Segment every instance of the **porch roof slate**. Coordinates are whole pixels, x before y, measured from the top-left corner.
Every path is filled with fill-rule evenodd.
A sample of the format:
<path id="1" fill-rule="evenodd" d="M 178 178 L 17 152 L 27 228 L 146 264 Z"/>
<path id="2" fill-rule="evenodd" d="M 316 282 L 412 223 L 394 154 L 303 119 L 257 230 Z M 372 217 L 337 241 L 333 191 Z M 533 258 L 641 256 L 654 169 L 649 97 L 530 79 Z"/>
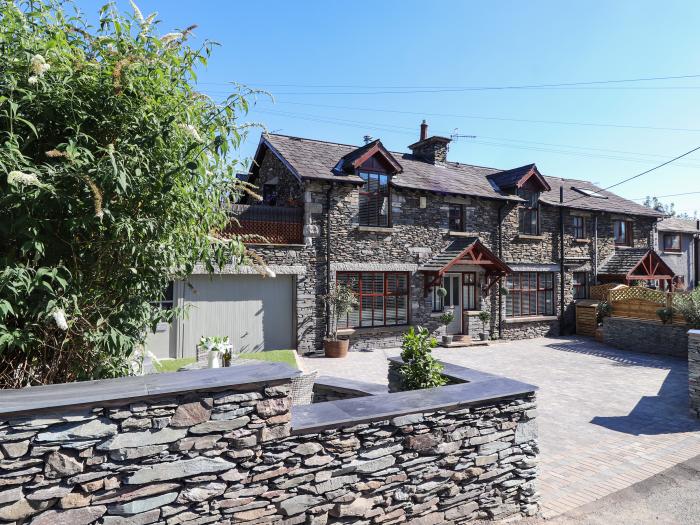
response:
<path id="1" fill-rule="evenodd" d="M 647 248 L 616 248 L 614 253 L 607 259 L 602 264 L 598 271 L 599 274 L 608 275 L 627 275 L 641 260 L 650 250 Z"/>
<path id="2" fill-rule="evenodd" d="M 521 198 L 501 190 L 496 183 L 499 174 L 513 171 L 453 162 L 434 164 L 421 160 L 410 153 L 390 152 L 403 168 L 403 172 L 392 177 L 392 185 L 399 188 L 427 191 L 446 194 L 471 196 L 505 201 L 522 202 Z M 357 150 L 358 146 L 270 133 L 261 136 L 261 146 L 271 147 L 293 171 L 300 178 L 359 184 L 363 182 L 359 176 L 337 169 L 340 160 Z M 559 185 L 564 187 L 564 207 L 584 210 L 603 211 L 649 217 L 662 217 L 661 213 L 602 189 L 587 181 L 543 176 L 553 191 L 541 193 L 541 201 L 547 205 L 559 206 Z M 595 192 L 602 197 L 586 196 L 573 188 L 579 188 Z"/>
<path id="3" fill-rule="evenodd" d="M 419 266 L 419 271 L 439 271 L 451 262 L 457 257 L 466 249 L 480 240 L 476 237 L 467 237 L 465 238 L 460 238 L 453 241 L 441 252 L 437 254 Z"/>

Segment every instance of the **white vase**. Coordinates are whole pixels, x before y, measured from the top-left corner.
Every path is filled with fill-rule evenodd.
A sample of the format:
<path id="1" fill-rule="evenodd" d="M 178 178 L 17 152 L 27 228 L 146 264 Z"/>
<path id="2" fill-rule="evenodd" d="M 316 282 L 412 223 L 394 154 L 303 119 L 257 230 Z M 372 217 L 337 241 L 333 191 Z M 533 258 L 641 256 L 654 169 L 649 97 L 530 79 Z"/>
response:
<path id="1" fill-rule="evenodd" d="M 221 368 L 220 350 L 210 350 L 208 356 L 208 368 Z"/>

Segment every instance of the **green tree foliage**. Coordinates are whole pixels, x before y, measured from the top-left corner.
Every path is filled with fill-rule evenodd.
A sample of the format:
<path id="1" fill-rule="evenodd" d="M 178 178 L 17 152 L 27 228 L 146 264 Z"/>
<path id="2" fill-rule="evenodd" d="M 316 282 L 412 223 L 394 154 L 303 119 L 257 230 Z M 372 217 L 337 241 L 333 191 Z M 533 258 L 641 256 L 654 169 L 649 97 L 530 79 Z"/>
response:
<path id="1" fill-rule="evenodd" d="M 446 384 L 447 380 L 442 374 L 444 368 L 432 355 L 432 349 L 437 346 L 437 340 L 431 336 L 427 328 L 421 327 L 410 327 L 408 331 L 403 337 L 401 357 L 404 362 L 399 371 L 402 378 L 403 388 L 407 390 L 423 389 L 441 386 Z"/>
<path id="2" fill-rule="evenodd" d="M 130 360 L 151 327 L 174 316 L 148 302 L 160 299 L 169 279 L 186 277 L 200 260 L 211 272 L 215 266 L 245 257 L 243 241 L 221 235 L 229 219 L 225 204 L 243 189 L 235 177 L 235 150 L 245 136 L 248 126 L 240 122 L 253 92 L 238 86 L 224 103 L 217 103 L 193 90 L 197 67 L 205 67 L 213 46 L 209 41 L 197 47 L 187 44 L 192 28 L 158 37 L 155 15 L 144 17 L 135 5 L 133 14 L 118 14 L 112 4 L 99 10 L 99 27 L 90 27 L 83 16 L 68 3 L 49 0 L 18 2 L 0 0 L 0 239 L 0 388 L 128 375 Z"/>
<path id="3" fill-rule="evenodd" d="M 687 299 L 679 304 L 677 308 L 678 310 L 683 316 L 690 327 L 694 329 L 700 329 L 700 288 L 697 288 L 689 293 Z"/>

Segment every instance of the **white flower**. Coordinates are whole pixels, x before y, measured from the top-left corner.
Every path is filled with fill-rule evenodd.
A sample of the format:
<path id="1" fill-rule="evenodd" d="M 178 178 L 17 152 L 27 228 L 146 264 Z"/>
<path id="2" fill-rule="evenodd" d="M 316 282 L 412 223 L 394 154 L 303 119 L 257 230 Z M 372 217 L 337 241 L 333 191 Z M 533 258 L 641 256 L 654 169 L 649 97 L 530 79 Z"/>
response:
<path id="1" fill-rule="evenodd" d="M 66 320 L 65 313 L 62 309 L 56 309 L 52 314 L 58 328 L 64 331 L 68 330 L 68 325 Z"/>
<path id="2" fill-rule="evenodd" d="M 203 142 L 203 141 L 197 130 L 193 125 L 189 124 L 179 124 L 179 127 L 188 133 L 195 141 L 199 142 Z"/>
<path id="3" fill-rule="evenodd" d="M 7 175 L 7 180 L 9 184 L 27 185 L 42 186 L 42 184 L 39 180 L 36 175 L 29 173 L 24 173 L 20 171 L 12 171 Z"/>
<path id="4" fill-rule="evenodd" d="M 36 54 L 31 59 L 30 63 L 32 72 L 37 76 L 41 77 L 50 69 L 50 65 L 46 61 L 42 55 Z"/>
<path id="5" fill-rule="evenodd" d="M 37 84 L 39 79 L 38 76 L 34 75 L 31 75 L 28 79 L 28 83 L 31 85 L 35 85 Z"/>
<path id="6" fill-rule="evenodd" d="M 102 220 L 104 216 L 104 212 L 103 210 L 99 210 L 95 213 L 95 217 L 101 220 Z"/>
<path id="7" fill-rule="evenodd" d="M 270 268 L 269 267 L 265 267 L 265 270 L 264 270 L 267 277 L 274 278 L 276 277 L 276 273 Z"/>
<path id="8" fill-rule="evenodd" d="M 175 40 L 179 39 L 183 37 L 183 34 L 180 32 L 173 32 L 167 34 L 162 37 L 161 36 L 161 41 L 165 44 L 167 44 Z"/>
<path id="9" fill-rule="evenodd" d="M 141 11 L 140 10 L 136 4 L 131 0 L 130 1 L 130 3 L 132 8 L 134 12 L 135 17 L 139 23 L 143 23 L 144 22 L 144 18 Z"/>

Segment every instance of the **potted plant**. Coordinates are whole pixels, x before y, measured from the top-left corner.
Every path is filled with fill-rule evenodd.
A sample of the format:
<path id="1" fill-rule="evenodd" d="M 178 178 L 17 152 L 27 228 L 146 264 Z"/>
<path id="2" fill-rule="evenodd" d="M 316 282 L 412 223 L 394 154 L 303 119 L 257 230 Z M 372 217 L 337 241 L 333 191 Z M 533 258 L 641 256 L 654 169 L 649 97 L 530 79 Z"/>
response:
<path id="1" fill-rule="evenodd" d="M 412 390 L 438 387 L 447 384 L 447 380 L 442 374 L 444 367 L 432 355 L 432 350 L 437 344 L 437 340 L 431 336 L 427 328 L 418 326 L 416 330 L 412 326 L 403 337 L 401 357 L 404 362 L 399 369 L 403 390 Z"/>
<path id="2" fill-rule="evenodd" d="M 209 368 L 217 368 L 221 367 L 222 361 L 222 357 L 226 357 L 227 353 L 230 357 L 232 350 L 232 345 L 230 344 L 228 336 L 214 336 L 206 337 L 202 336 L 197 346 L 202 349 L 206 350 L 208 353 L 208 364 Z M 224 366 L 227 366 L 225 358 L 224 359 Z"/>
<path id="3" fill-rule="evenodd" d="M 672 321 L 673 313 L 673 308 L 663 307 L 665 308 L 660 308 L 656 310 L 657 315 L 663 324 L 666 324 Z"/>
<path id="4" fill-rule="evenodd" d="M 446 327 L 454 321 L 455 317 L 454 313 L 451 311 L 446 311 L 441 315 L 439 319 L 440 323 Z M 442 336 L 443 345 L 447 346 L 452 343 L 454 337 L 450 334 L 446 334 Z"/>
<path id="5" fill-rule="evenodd" d="M 491 313 L 485 310 L 479 311 L 478 317 L 482 323 L 483 332 L 479 334 L 480 340 L 485 341 L 489 339 L 488 334 L 486 331 L 486 325 L 491 319 Z"/>
<path id="6" fill-rule="evenodd" d="M 338 321 L 344 316 L 351 312 L 358 303 L 355 293 L 348 287 L 344 285 L 337 285 L 333 290 L 322 298 L 330 313 L 329 324 L 329 337 L 325 338 L 323 343 L 325 356 L 331 358 L 341 358 L 346 356 L 349 348 L 349 338 L 338 339 Z"/>

